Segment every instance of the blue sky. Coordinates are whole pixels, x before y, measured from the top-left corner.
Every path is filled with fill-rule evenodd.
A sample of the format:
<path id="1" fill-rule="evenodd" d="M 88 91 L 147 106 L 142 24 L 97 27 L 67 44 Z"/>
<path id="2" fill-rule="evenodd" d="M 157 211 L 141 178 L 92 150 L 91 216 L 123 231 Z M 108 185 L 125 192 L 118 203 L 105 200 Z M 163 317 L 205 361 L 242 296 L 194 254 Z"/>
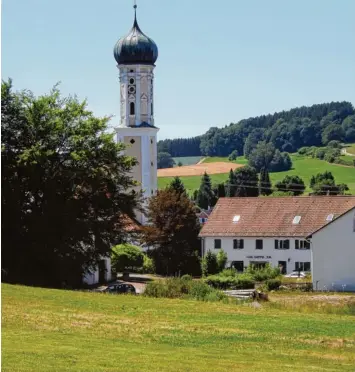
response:
<path id="1" fill-rule="evenodd" d="M 247 117 L 270 113 L 303 105 L 333 101 L 347 100 L 355 104 L 355 0 L 222 0 L 138 0 L 138 21 L 143 31 L 157 43 L 160 52 L 155 71 L 155 123 L 160 128 L 159 139 L 193 136 L 204 133 L 211 125 L 220 127 Z M 119 95 L 118 72 L 113 55 L 113 46 L 118 39 L 129 31 L 133 22 L 132 0 L 2 0 L 2 79 L 13 77 L 15 89 L 29 88 L 36 94 L 47 93 L 55 83 L 60 81 L 63 94 L 77 94 L 80 99 L 88 98 L 89 106 L 97 116 L 116 115 L 111 122 L 112 127 L 119 123 Z"/>

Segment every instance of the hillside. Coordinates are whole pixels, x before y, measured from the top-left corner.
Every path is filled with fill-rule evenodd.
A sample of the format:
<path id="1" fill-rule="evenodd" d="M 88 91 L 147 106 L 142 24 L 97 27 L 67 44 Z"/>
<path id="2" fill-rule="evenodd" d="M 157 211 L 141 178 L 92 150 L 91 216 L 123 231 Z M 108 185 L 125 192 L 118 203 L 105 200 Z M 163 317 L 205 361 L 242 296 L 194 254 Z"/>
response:
<path id="1" fill-rule="evenodd" d="M 317 146 L 326 145 L 332 140 L 340 140 L 348 143 L 355 141 L 355 113 L 353 105 L 349 102 L 332 102 L 313 105 L 308 107 L 304 106 L 272 114 L 244 119 L 236 123 L 232 123 L 221 128 L 213 127 L 201 136 L 190 138 L 167 139 L 158 142 L 158 152 L 169 152 L 173 157 L 192 156 L 228 156 L 232 151 L 237 150 L 239 155 L 248 155 L 258 142 L 263 140 L 273 143 L 275 147 L 281 151 L 295 152 L 300 148 L 306 146 Z"/>
<path id="2" fill-rule="evenodd" d="M 247 371 L 299 371 L 310 370 L 353 371 L 355 360 L 355 347 L 354 316 L 342 314 L 327 314 L 316 309 L 303 313 L 299 310 L 307 310 L 307 306 L 292 310 L 282 307 L 282 302 L 261 305 L 260 309 L 245 305 L 200 302 L 196 301 L 146 298 L 138 296 L 121 296 L 84 292 L 74 292 L 17 286 L 2 284 L 2 372 L 46 372 L 51 371 L 70 372 L 121 372 L 154 371 L 175 372 L 183 371 L 198 372 L 215 371 L 219 372 L 240 370 Z M 346 298 L 338 295 L 334 298 L 338 303 Z"/>
<path id="3" fill-rule="evenodd" d="M 283 179 L 287 175 L 297 175 L 301 177 L 307 186 L 306 192 L 311 190 L 308 187 L 311 176 L 321 172 L 330 171 L 334 176 L 337 183 L 346 183 L 349 187 L 351 193 L 355 194 L 355 167 L 347 167 L 326 162 L 327 161 L 307 157 L 296 154 L 291 154 L 293 164 L 293 168 L 291 170 L 283 172 L 276 172 L 270 173 L 270 177 L 273 184 Z M 200 176 L 191 176 L 189 177 L 180 177 L 188 191 L 191 193 L 200 186 Z M 213 183 L 220 183 L 226 181 L 228 177 L 228 173 L 222 174 L 210 174 Z M 163 188 L 171 182 L 172 177 L 158 177 L 158 184 L 159 188 Z M 211 163 L 215 161 L 222 162 L 220 161 L 228 162 L 228 158 L 219 157 L 217 158 L 211 157 L 206 159 L 203 161 Z M 237 163 L 242 164 L 246 164 L 247 160 L 243 157 L 238 157 Z"/>

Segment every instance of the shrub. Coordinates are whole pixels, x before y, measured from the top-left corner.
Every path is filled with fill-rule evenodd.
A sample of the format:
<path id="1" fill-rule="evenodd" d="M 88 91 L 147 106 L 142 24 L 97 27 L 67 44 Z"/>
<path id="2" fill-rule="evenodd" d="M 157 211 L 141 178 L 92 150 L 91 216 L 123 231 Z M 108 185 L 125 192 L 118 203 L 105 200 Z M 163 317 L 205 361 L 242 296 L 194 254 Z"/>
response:
<path id="1" fill-rule="evenodd" d="M 246 276 L 243 274 L 234 277 L 230 276 L 226 276 L 214 275 L 209 276 L 204 280 L 207 284 L 215 288 L 222 289 L 250 289 L 254 288 L 255 284 L 254 280 L 250 276 Z"/>
<path id="2" fill-rule="evenodd" d="M 229 158 L 228 156 L 229 161 L 235 161 L 237 159 L 238 155 L 238 151 L 236 150 L 234 150 L 229 156 Z"/>
<path id="3" fill-rule="evenodd" d="M 154 274 L 155 272 L 155 265 L 153 259 L 148 256 L 145 254 L 144 253 L 143 262 L 142 273 L 149 274 Z"/>
<path id="4" fill-rule="evenodd" d="M 129 244 L 120 244 L 112 248 L 112 256 L 111 254 L 112 262 L 112 267 L 115 272 L 125 271 L 130 269 L 142 267 L 144 260 L 144 255 L 140 248 L 136 246 Z"/>
<path id="5" fill-rule="evenodd" d="M 317 159 L 323 160 L 325 157 L 327 150 L 326 152 L 326 148 L 319 148 L 315 151 L 314 156 L 314 157 L 319 158 Z"/>
<path id="6" fill-rule="evenodd" d="M 148 283 L 145 290 L 144 295 L 149 297 L 153 297 L 178 298 L 185 298 L 194 299 L 202 301 L 219 301 L 226 300 L 227 296 L 223 293 L 211 287 L 204 282 L 200 280 L 193 281 L 180 278 L 168 278 L 170 279 L 160 280 L 153 282 Z"/>
<path id="7" fill-rule="evenodd" d="M 234 277 L 238 274 L 235 268 L 231 267 L 233 268 L 229 268 L 225 269 L 219 273 L 219 276 L 228 277 Z"/>
<path id="8" fill-rule="evenodd" d="M 188 274 L 184 274 L 186 275 L 181 276 L 181 280 L 185 280 L 189 281 L 192 280 L 192 276 Z"/>
<path id="9" fill-rule="evenodd" d="M 270 291 L 272 290 L 276 290 L 279 289 L 279 288 L 281 284 L 281 280 L 277 279 L 270 279 L 268 280 L 267 280 L 265 284 L 266 284 L 266 288 Z"/>
<path id="10" fill-rule="evenodd" d="M 218 272 L 220 272 L 224 270 L 228 259 L 227 254 L 222 249 L 218 252 L 217 257 Z"/>
<path id="11" fill-rule="evenodd" d="M 246 271 L 246 274 L 248 274 L 256 281 L 264 281 L 269 279 L 273 279 L 281 275 L 280 270 L 278 267 L 272 267 L 268 264 L 261 268 L 253 265 L 249 265 Z"/>
<path id="12" fill-rule="evenodd" d="M 208 251 L 206 255 L 202 260 L 201 263 L 202 275 L 205 276 L 218 273 L 219 270 L 218 265 L 217 258 L 216 254 L 211 252 L 212 251 Z"/>
<path id="13" fill-rule="evenodd" d="M 298 154 L 303 155 L 309 155 L 309 147 L 302 147 L 298 150 Z"/>

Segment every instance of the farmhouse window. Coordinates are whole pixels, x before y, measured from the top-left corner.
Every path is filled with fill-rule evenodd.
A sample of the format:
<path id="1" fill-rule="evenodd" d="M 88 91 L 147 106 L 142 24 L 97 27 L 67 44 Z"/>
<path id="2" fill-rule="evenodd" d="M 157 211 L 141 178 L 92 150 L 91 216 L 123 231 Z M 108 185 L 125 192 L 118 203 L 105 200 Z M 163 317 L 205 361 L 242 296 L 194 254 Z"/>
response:
<path id="1" fill-rule="evenodd" d="M 256 244 L 255 248 L 258 249 L 263 249 L 263 240 L 261 239 L 256 239 Z"/>
<path id="2" fill-rule="evenodd" d="M 310 249 L 310 243 L 308 241 L 304 240 L 300 240 L 296 239 L 295 242 L 295 249 Z"/>
<path id="3" fill-rule="evenodd" d="M 244 247 L 244 239 L 234 239 L 233 242 L 233 248 L 236 249 L 243 249 Z"/>
<path id="4" fill-rule="evenodd" d="M 289 249 L 290 245 L 290 241 L 288 239 L 286 240 L 281 240 L 275 239 L 275 249 Z"/>
<path id="5" fill-rule="evenodd" d="M 214 242 L 214 248 L 217 249 L 221 249 L 221 239 L 215 239 Z"/>
<path id="6" fill-rule="evenodd" d="M 311 271 L 311 263 L 309 262 L 295 262 L 295 271 L 303 271 L 307 272 Z"/>

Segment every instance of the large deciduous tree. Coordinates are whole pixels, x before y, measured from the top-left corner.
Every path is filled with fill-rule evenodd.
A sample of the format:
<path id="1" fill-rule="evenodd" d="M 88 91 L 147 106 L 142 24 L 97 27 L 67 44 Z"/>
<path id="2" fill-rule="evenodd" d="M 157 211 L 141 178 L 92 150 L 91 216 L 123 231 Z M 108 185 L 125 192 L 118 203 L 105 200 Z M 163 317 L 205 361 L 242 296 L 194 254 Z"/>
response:
<path id="1" fill-rule="evenodd" d="M 227 196 L 232 197 L 253 197 L 259 195 L 259 180 L 258 175 L 255 169 L 249 166 L 245 166 L 241 168 L 237 168 L 234 172 L 234 175 L 232 179 L 233 184 L 228 184 L 228 191 Z"/>
<path id="2" fill-rule="evenodd" d="M 2 238 L 3 280 L 33 285 L 60 286 L 64 281 L 72 285 L 80 285 L 83 271 L 95 266 L 103 256 L 110 256 L 110 250 L 113 245 L 125 240 L 126 234 L 124 229 L 125 215 L 134 216 L 134 209 L 139 207 L 140 201 L 138 195 L 127 191 L 135 185 L 135 181 L 128 174 L 137 161 L 121 154 L 124 145 L 115 143 L 112 135 L 106 132 L 109 118 L 97 118 L 86 108 L 86 102 L 79 102 L 75 97 L 62 98 L 56 86 L 49 94 L 37 98 L 30 92 L 14 93 L 10 82 L 2 82 L 2 131 Z"/>
<path id="3" fill-rule="evenodd" d="M 283 180 L 276 183 L 275 186 L 278 191 L 283 192 L 289 192 L 296 196 L 299 195 L 303 194 L 305 187 L 304 181 L 298 176 L 296 175 L 286 175 Z"/>
<path id="4" fill-rule="evenodd" d="M 167 188 L 167 189 L 158 191 L 157 195 L 150 199 L 147 212 L 149 224 L 143 228 L 142 238 L 145 244 L 150 247 L 150 254 L 153 258 L 155 263 L 157 274 L 173 275 L 179 272 L 182 274 L 199 274 L 200 266 L 199 260 L 200 244 L 198 237 L 200 227 L 197 217 L 195 207 L 184 193 L 179 193 L 174 190 Z"/>

